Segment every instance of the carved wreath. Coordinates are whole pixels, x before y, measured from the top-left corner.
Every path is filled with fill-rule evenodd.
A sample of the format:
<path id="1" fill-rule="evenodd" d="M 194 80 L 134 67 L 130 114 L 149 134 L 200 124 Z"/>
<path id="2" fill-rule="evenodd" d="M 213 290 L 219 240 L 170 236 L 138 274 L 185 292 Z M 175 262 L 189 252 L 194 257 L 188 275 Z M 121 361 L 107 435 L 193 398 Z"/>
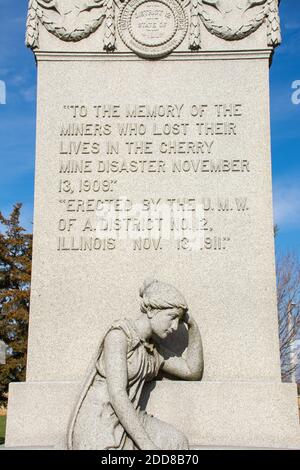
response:
<path id="1" fill-rule="evenodd" d="M 243 39 L 253 33 L 262 25 L 265 20 L 267 21 L 268 35 L 268 46 L 276 46 L 281 43 L 279 14 L 278 7 L 280 0 L 231 0 L 231 8 L 228 0 L 191 0 L 191 17 L 190 40 L 190 49 L 195 50 L 200 49 L 200 28 L 199 17 L 209 32 L 225 40 L 230 41 Z M 227 22 L 225 17 L 234 11 L 238 12 L 240 17 L 236 24 Z M 261 7 L 250 19 L 246 20 L 245 14 L 255 7 Z"/>
<path id="2" fill-rule="evenodd" d="M 114 0 L 71 0 L 71 3 L 66 0 L 29 0 L 29 7 L 27 21 L 26 46 L 33 48 L 37 48 L 39 39 L 39 22 L 43 24 L 48 31 L 63 41 L 72 42 L 76 42 L 86 38 L 96 31 L 105 19 L 106 21 L 106 28 L 104 42 L 104 49 L 109 50 L 114 50 L 115 44 Z"/>

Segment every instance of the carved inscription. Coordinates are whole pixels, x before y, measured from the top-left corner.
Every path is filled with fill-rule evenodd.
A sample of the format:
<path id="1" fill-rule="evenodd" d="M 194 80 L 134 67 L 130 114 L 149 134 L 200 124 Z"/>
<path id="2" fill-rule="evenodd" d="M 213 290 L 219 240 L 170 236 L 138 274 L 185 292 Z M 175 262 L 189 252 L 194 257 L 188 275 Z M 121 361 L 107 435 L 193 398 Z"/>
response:
<path id="1" fill-rule="evenodd" d="M 131 19 L 131 29 L 134 37 L 138 42 L 147 44 L 150 46 L 156 46 L 166 42 L 174 35 L 176 28 L 176 21 L 173 12 L 166 4 L 153 1 L 143 3 L 136 8 L 133 13 Z"/>
<path id="2" fill-rule="evenodd" d="M 131 50 L 142 57 L 149 58 L 159 58 L 167 55 L 179 45 L 185 37 L 188 26 L 187 16 L 182 5 L 175 0 L 153 0 L 149 1 L 141 0 L 129 0 L 121 11 L 118 24 L 118 30 L 123 41 Z"/>
<path id="3" fill-rule="evenodd" d="M 246 217 L 250 209 L 246 194 L 231 196 L 201 190 L 201 182 L 205 182 L 206 178 L 217 178 L 226 175 L 246 177 L 251 171 L 251 161 L 239 154 L 238 147 L 233 155 L 224 154 L 220 149 L 224 143 L 237 139 L 242 129 L 241 123 L 244 111 L 242 103 L 190 104 L 149 104 L 131 103 L 126 105 L 99 103 L 92 106 L 73 104 L 63 106 L 63 120 L 59 123 L 57 153 L 57 185 L 59 206 L 57 250 L 61 252 L 76 251 L 106 251 L 115 250 L 125 245 L 135 253 L 144 250 L 156 250 L 171 249 L 184 251 L 199 250 L 203 252 L 222 252 L 232 248 L 232 233 L 228 233 L 222 220 L 229 216 Z M 184 197 L 178 197 L 169 190 L 169 196 L 161 195 L 155 191 L 155 198 L 151 194 L 151 184 L 161 186 L 175 178 L 188 178 L 196 176 L 199 183 L 195 196 L 193 187 Z M 144 186 L 143 197 L 134 197 L 135 186 Z"/>

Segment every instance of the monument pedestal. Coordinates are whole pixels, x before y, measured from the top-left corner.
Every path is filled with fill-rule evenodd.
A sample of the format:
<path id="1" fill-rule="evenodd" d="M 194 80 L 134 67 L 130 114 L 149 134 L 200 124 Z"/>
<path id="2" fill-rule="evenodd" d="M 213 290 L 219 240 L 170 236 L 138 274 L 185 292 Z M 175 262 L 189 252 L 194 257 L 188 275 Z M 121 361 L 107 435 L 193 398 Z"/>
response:
<path id="1" fill-rule="evenodd" d="M 298 409 L 295 399 L 295 384 L 263 382 L 235 382 L 229 383 L 205 382 L 157 381 L 153 390 L 149 390 L 146 394 L 149 398 L 146 409 L 150 414 L 173 425 L 187 435 L 191 447 L 229 447 L 252 448 L 299 448 L 300 439 Z M 10 389 L 10 397 L 8 413 L 8 422 L 5 443 L 6 447 L 30 446 L 39 447 L 60 447 L 64 441 L 69 417 L 81 387 L 77 382 L 56 383 L 52 382 L 29 382 L 21 384 L 11 384 Z M 149 388 L 153 388 L 152 383 Z"/>

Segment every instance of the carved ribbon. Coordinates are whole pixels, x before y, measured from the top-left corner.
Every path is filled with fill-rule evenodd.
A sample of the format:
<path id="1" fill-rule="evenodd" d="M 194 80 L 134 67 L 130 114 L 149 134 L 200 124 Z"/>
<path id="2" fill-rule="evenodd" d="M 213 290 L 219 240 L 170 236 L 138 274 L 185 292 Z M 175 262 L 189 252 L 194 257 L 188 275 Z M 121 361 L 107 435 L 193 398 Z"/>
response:
<path id="1" fill-rule="evenodd" d="M 107 0 L 106 5 L 106 20 L 104 40 L 104 48 L 107 52 L 114 51 L 115 49 L 115 5 L 114 0 Z"/>

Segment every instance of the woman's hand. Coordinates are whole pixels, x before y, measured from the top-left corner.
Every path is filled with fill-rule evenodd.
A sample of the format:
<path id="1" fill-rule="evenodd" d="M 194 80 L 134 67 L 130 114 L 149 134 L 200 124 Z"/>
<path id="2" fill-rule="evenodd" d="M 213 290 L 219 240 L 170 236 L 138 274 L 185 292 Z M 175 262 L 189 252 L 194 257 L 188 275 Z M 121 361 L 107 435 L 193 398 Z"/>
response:
<path id="1" fill-rule="evenodd" d="M 186 324 L 188 332 L 188 345 L 185 357 L 178 357 L 171 353 L 163 345 L 159 346 L 166 351 L 165 356 L 167 357 L 164 362 L 162 367 L 163 371 L 175 377 L 185 380 L 201 380 L 203 373 L 204 366 L 203 355 L 203 350 L 200 332 L 197 323 L 187 310 L 182 317 L 181 321 Z"/>

